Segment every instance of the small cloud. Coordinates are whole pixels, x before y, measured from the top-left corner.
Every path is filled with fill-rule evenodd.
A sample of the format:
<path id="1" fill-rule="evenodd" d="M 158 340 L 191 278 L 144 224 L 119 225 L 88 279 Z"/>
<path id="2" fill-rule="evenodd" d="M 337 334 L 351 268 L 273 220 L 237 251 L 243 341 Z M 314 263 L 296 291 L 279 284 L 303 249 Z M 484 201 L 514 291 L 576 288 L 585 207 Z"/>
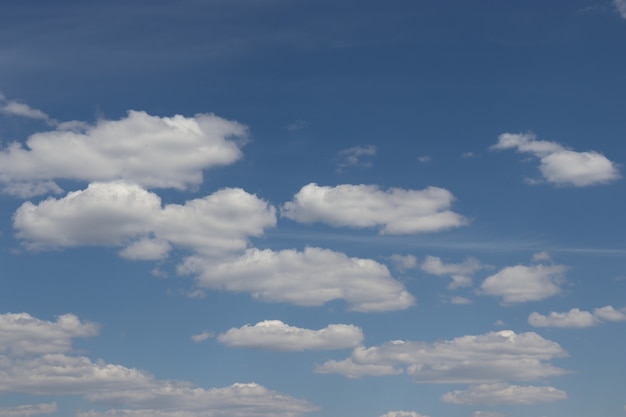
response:
<path id="1" fill-rule="evenodd" d="M 617 164 L 596 151 L 590 151 L 580 152 L 569 149 L 556 142 L 537 140 L 535 135 L 531 133 L 520 134 L 504 133 L 499 136 L 496 144 L 490 147 L 491 150 L 515 149 L 521 153 L 529 153 L 540 160 L 539 168 L 543 180 L 558 186 L 568 186 L 583 187 L 607 183 L 621 178 Z M 533 184 L 541 181 L 534 179 L 526 179 L 527 183 Z"/>
<path id="2" fill-rule="evenodd" d="M 412 255 L 405 255 L 393 254 L 389 258 L 393 264 L 396 269 L 400 271 L 404 271 L 415 268 L 417 265 L 417 258 Z"/>
<path id="3" fill-rule="evenodd" d="M 505 322 L 501 320 L 498 320 L 492 324 L 495 326 L 496 326 L 500 327 L 505 326 Z"/>
<path id="4" fill-rule="evenodd" d="M 310 125 L 307 121 L 300 119 L 299 119 L 294 122 L 290 124 L 285 127 L 287 131 L 293 132 L 305 129 Z"/>
<path id="5" fill-rule="evenodd" d="M 49 124 L 56 125 L 56 121 L 50 118 L 47 114 L 40 110 L 31 107 L 24 103 L 13 100 L 9 100 L 0 92 L 0 113 L 12 116 L 16 116 L 40 120 L 48 122 Z"/>
<path id="6" fill-rule="evenodd" d="M 475 154 L 472 152 L 467 151 L 469 152 L 465 152 L 460 156 L 463 158 L 471 158 L 475 157 Z"/>
<path id="7" fill-rule="evenodd" d="M 470 257 L 461 263 L 455 264 L 445 264 L 439 257 L 431 256 L 427 256 L 422 264 L 421 263 L 420 269 L 425 272 L 433 275 L 450 277 L 452 281 L 448 286 L 449 289 L 456 289 L 460 287 L 472 286 L 472 275 L 477 271 L 488 267 L 476 259 Z"/>
<path id="8" fill-rule="evenodd" d="M 440 398 L 445 402 L 466 405 L 479 404 L 524 404 L 524 405 L 555 401 L 567 399 L 567 395 L 565 392 L 549 386 L 521 386 L 499 383 L 495 384 L 488 384 L 472 385 L 466 390 L 459 390 L 446 393 Z"/>
<path id="9" fill-rule="evenodd" d="M 594 309 L 593 312 L 583 311 L 577 308 L 574 308 L 567 312 L 552 312 L 548 315 L 543 315 L 536 312 L 531 313 L 528 319 L 528 323 L 535 327 L 550 327 L 573 328 L 581 328 L 595 326 L 607 321 L 615 322 L 622 321 L 626 321 L 626 309 L 617 310 L 609 305 L 604 307 Z"/>
<path id="10" fill-rule="evenodd" d="M 431 157 L 426 155 L 422 156 L 420 156 L 416 159 L 421 163 L 427 163 L 431 161 Z"/>
<path id="11" fill-rule="evenodd" d="M 195 343 L 199 343 L 205 341 L 214 336 L 214 332 L 203 331 L 202 333 L 194 335 L 191 336 L 191 340 L 195 342 Z"/>
<path id="12" fill-rule="evenodd" d="M 359 167 L 366 168 L 371 167 L 372 163 L 368 158 L 374 156 L 378 149 L 373 145 L 367 145 L 365 146 L 357 146 L 342 150 L 338 154 L 339 161 L 337 164 L 337 171 L 342 173 L 345 168 L 352 167 Z"/>
<path id="13" fill-rule="evenodd" d="M 506 415 L 502 413 L 491 411 L 475 411 L 472 416 L 473 417 L 505 417 Z"/>
<path id="14" fill-rule="evenodd" d="M 467 298 L 458 296 L 455 296 L 451 298 L 450 303 L 453 304 L 462 305 L 471 304 L 472 302 L 473 301 Z"/>
<path id="15" fill-rule="evenodd" d="M 541 252 L 540 252 L 533 254 L 531 261 L 534 262 L 543 262 L 550 261 L 552 260 L 549 253 L 545 251 Z"/>
<path id="16" fill-rule="evenodd" d="M 52 414 L 57 412 L 57 404 L 54 402 L 50 403 L 46 403 L 30 405 L 23 405 L 11 407 L 0 407 L 0 417 L 31 417 L 41 415 L 45 415 Z"/>

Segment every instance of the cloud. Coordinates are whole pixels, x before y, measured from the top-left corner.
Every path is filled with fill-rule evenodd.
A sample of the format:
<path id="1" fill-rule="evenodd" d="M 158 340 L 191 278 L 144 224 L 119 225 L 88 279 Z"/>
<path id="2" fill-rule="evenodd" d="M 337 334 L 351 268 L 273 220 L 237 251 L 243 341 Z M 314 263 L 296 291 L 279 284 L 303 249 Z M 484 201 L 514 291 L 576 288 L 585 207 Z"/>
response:
<path id="1" fill-rule="evenodd" d="M 470 304 L 473 302 L 469 299 L 464 297 L 457 296 L 455 296 L 450 299 L 450 303 L 460 305 Z"/>
<path id="2" fill-rule="evenodd" d="M 79 337 L 88 337 L 97 335 L 98 327 L 95 323 L 81 322 L 75 315 L 67 314 L 57 317 L 55 322 L 44 321 L 33 317 L 26 313 L 7 313 L 0 315 L 0 353 L 9 353 L 13 355 L 20 355 L 47 353 L 61 353 L 70 351 L 72 338 Z"/>
<path id="3" fill-rule="evenodd" d="M 339 185 L 335 187 L 321 186 L 311 183 L 302 188 L 295 196 L 293 200 L 284 204 L 281 210 L 282 216 L 304 223 L 322 222 L 338 227 L 344 226 L 358 228 L 380 227 L 380 233 L 394 235 L 433 232 L 465 225 L 468 221 L 464 217 L 449 210 L 454 197 L 448 190 L 431 186 L 423 190 L 409 190 L 394 188 L 384 191 L 374 185 Z"/>
<path id="4" fill-rule="evenodd" d="M 286 126 L 286 129 L 291 132 L 302 130 L 307 128 L 309 124 L 308 123 L 307 121 L 300 119 L 299 119 L 294 122 Z"/>
<path id="5" fill-rule="evenodd" d="M 332 350 L 337 349 L 353 348 L 359 345 L 364 337 L 361 329 L 353 325 L 337 324 L 332 324 L 320 330 L 312 330 L 290 326 L 279 320 L 268 320 L 257 323 L 253 326 L 245 325 L 240 328 L 232 328 L 218 336 L 218 341 L 229 346 L 243 348 L 252 348 L 276 351 Z"/>
<path id="6" fill-rule="evenodd" d="M 520 404 L 525 405 L 555 401 L 567 399 L 567 395 L 565 392 L 549 386 L 523 386 L 504 384 L 490 384 L 472 385 L 466 390 L 458 390 L 446 393 L 441 396 L 442 401 L 449 403 L 466 405 L 489 404 Z"/>
<path id="7" fill-rule="evenodd" d="M 365 146 L 357 146 L 342 150 L 337 154 L 340 160 L 337 164 L 337 171 L 342 172 L 346 168 L 354 166 L 367 168 L 373 164 L 365 158 L 376 155 L 377 149 L 374 145 L 367 145 Z"/>
<path id="8" fill-rule="evenodd" d="M 626 0 L 613 0 L 614 5 L 616 9 L 621 16 L 622 18 L 626 19 Z"/>
<path id="9" fill-rule="evenodd" d="M 86 189 L 68 193 L 64 198 L 56 199 L 51 197 L 37 204 L 26 202 L 16 210 L 13 223 L 17 236 L 26 248 L 32 250 L 43 250 L 88 245 L 125 246 L 119 255 L 131 259 L 160 259 L 166 257 L 171 245 L 187 248 L 199 253 L 214 255 L 247 248 L 249 237 L 262 235 L 265 228 L 274 226 L 276 221 L 275 209 L 264 201 L 240 189 L 232 188 L 223 189 L 205 197 L 187 201 L 184 205 L 170 204 L 162 207 L 160 197 L 136 185 L 118 181 L 106 183 L 91 183 Z"/>
<path id="10" fill-rule="evenodd" d="M 79 395 L 100 406 L 118 407 L 108 411 L 83 413 L 84 416 L 108 416 L 115 415 L 142 416 L 226 417 L 297 416 L 318 409 L 309 403 L 269 389 L 255 383 L 238 383 L 222 388 L 204 389 L 183 381 L 160 380 L 141 370 L 108 363 L 102 360 L 93 361 L 87 357 L 68 355 L 72 338 L 95 335 L 95 325 L 84 323 L 73 315 L 62 315 L 54 323 L 37 319 L 26 313 L 14 314 L 4 314 L 0 316 L 0 337 L 2 349 L 0 353 L 0 393 L 21 393 L 31 395 Z M 55 412 L 49 403 L 36 406 L 26 406 L 0 409 L 0 416 L 28 416 Z"/>
<path id="11" fill-rule="evenodd" d="M 457 264 L 444 264 L 439 257 L 431 256 L 427 256 L 424 261 L 420 266 L 420 269 L 425 272 L 433 275 L 442 276 L 448 276 L 453 280 L 448 286 L 449 289 L 455 289 L 459 287 L 464 287 L 472 285 L 472 275 L 477 271 L 487 267 L 474 258 L 467 258 L 463 263 Z"/>
<path id="12" fill-rule="evenodd" d="M 13 116 L 17 116 L 53 122 L 53 121 L 47 114 L 40 110 L 31 107 L 24 103 L 18 101 L 12 100 L 8 100 L 0 91 L 0 113 L 2 113 Z"/>
<path id="13" fill-rule="evenodd" d="M 180 274 L 195 274 L 198 287 L 251 293 L 254 298 L 271 302 L 285 302 L 302 306 L 320 306 L 329 301 L 343 299 L 349 304 L 351 310 L 365 312 L 401 310 L 412 306 L 415 301 L 402 284 L 394 279 L 384 265 L 369 259 L 350 258 L 344 254 L 321 248 L 308 247 L 302 252 L 290 249 L 280 251 L 249 249 L 240 257 L 219 262 L 215 260 L 194 256 L 187 258 L 179 268 Z"/>
<path id="14" fill-rule="evenodd" d="M 423 415 L 416 412 L 402 411 L 391 411 L 379 416 L 382 417 L 428 417 Z"/>
<path id="15" fill-rule="evenodd" d="M 625 309 L 617 310 L 610 306 L 606 306 L 601 308 L 597 308 L 592 312 L 582 311 L 576 307 L 567 312 L 551 312 L 548 316 L 542 315 L 536 312 L 531 313 L 528 319 L 528 323 L 535 327 L 550 327 L 577 328 L 590 327 L 600 324 L 604 321 L 626 321 L 626 315 Z"/>
<path id="16" fill-rule="evenodd" d="M 472 417 L 505 417 L 505 414 L 497 412 L 489 411 L 482 411 L 478 410 L 480 411 L 475 411 L 472 415 Z"/>
<path id="17" fill-rule="evenodd" d="M 246 127 L 236 122 L 229 121 L 210 114 L 199 114 L 193 117 L 176 116 L 172 117 L 153 116 L 141 111 L 130 111 L 126 117 L 116 121 L 100 120 L 94 125 L 75 123 L 58 125 L 55 130 L 31 135 L 25 145 L 15 142 L 0 152 L 0 183 L 5 184 L 5 191 L 23 195 L 18 191 L 30 183 L 30 189 L 42 192 L 57 190 L 49 183 L 55 179 L 65 179 L 85 181 L 112 181 L 121 179 L 148 188 L 169 188 L 184 189 L 199 185 L 203 180 L 203 170 L 213 167 L 230 164 L 241 158 L 242 154 L 240 149 L 247 134 Z M 41 184 L 49 184 L 42 188 Z"/>
<path id="18" fill-rule="evenodd" d="M 204 341 L 205 341 L 214 336 L 213 332 L 203 331 L 202 333 L 190 336 L 193 342 L 198 343 Z"/>
<path id="19" fill-rule="evenodd" d="M 485 279 L 481 286 L 483 294 L 488 295 L 502 297 L 502 301 L 507 304 L 541 300 L 559 294 L 561 291 L 560 285 L 563 280 L 563 275 L 567 268 L 562 265 L 547 265 L 539 264 L 529 266 L 519 265 L 506 267 Z"/>
<path id="20" fill-rule="evenodd" d="M 417 265 L 417 258 L 412 255 L 404 255 L 394 254 L 389 257 L 395 268 L 401 271 L 404 271 L 415 268 Z"/>
<path id="21" fill-rule="evenodd" d="M 520 381 L 529 381 L 563 374 L 567 372 L 548 363 L 551 359 L 566 356 L 566 352 L 556 343 L 531 332 L 517 334 L 509 329 L 485 334 L 463 336 L 450 340 L 431 343 L 408 341 L 391 341 L 379 346 L 367 348 L 357 347 L 349 358 L 339 361 L 332 360 L 316 367 L 316 373 L 338 373 L 351 378 L 399 374 L 405 372 L 417 383 L 449 383 L 466 384 L 497 383 L 511 380 Z"/>
<path id="22" fill-rule="evenodd" d="M 57 413 L 57 404 L 53 402 L 51 403 L 45 403 L 33 405 L 24 405 L 12 407 L 0 407 L 0 417 L 29 417 L 48 414 Z"/>
<path id="23" fill-rule="evenodd" d="M 540 172 L 545 180 L 556 185 L 568 185 L 582 187 L 606 183 L 617 179 L 621 176 L 616 164 L 597 152 L 593 151 L 579 152 L 570 150 L 555 142 L 536 140 L 535 134 L 519 134 L 505 133 L 500 135 L 496 144 L 491 147 L 492 150 L 499 150 L 515 148 L 518 152 L 529 153 L 540 159 Z"/>

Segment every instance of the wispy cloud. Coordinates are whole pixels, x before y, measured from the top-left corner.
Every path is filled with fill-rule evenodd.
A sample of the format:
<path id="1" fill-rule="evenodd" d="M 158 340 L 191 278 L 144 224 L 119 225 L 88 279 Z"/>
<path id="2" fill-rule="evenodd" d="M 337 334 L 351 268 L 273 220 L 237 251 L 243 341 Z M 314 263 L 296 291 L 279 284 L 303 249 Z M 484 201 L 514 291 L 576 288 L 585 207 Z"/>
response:
<path id="1" fill-rule="evenodd" d="M 349 167 L 356 167 L 367 168 L 371 166 L 372 164 L 370 157 L 374 156 L 377 152 L 377 148 L 372 145 L 368 145 L 364 146 L 357 146 L 342 150 L 338 154 L 337 171 L 342 172 Z"/>

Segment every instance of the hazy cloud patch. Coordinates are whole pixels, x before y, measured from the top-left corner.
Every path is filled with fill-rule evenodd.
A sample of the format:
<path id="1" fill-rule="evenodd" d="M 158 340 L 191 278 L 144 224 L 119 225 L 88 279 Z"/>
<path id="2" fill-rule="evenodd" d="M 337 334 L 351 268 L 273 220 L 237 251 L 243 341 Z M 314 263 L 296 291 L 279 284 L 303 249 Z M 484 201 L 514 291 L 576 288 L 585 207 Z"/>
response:
<path id="1" fill-rule="evenodd" d="M 442 401 L 455 404 L 469 405 L 486 404 L 517 404 L 528 405 L 532 404 L 550 402 L 567 399 L 567 395 L 564 391 L 548 386 L 523 386 L 504 384 L 481 384 L 471 386 L 465 390 L 458 390 L 446 393 L 441 396 Z"/>
<path id="2" fill-rule="evenodd" d="M 29 417 L 41 415 L 52 414 L 57 412 L 57 404 L 54 402 L 50 403 L 32 404 L 27 405 L 23 405 L 12 407 L 0 407 L 0 417 Z"/>
<path id="3" fill-rule="evenodd" d="M 356 146 L 342 150 L 338 154 L 337 171 L 342 172 L 349 167 L 354 167 L 369 168 L 372 164 L 370 158 L 377 154 L 377 148 L 373 145 L 367 145 L 363 146 Z"/>

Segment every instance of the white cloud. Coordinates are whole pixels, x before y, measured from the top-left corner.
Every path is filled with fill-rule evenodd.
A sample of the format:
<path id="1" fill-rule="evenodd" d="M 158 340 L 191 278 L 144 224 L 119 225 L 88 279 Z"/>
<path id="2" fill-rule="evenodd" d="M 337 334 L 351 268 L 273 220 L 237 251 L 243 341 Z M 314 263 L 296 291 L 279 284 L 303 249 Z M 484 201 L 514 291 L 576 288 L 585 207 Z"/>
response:
<path id="1" fill-rule="evenodd" d="M 309 125 L 307 121 L 300 119 L 299 119 L 294 122 L 286 126 L 287 130 L 292 132 L 301 130 L 306 129 Z"/>
<path id="2" fill-rule="evenodd" d="M 365 146 L 357 146 L 342 150 L 337 154 L 340 160 L 337 164 L 337 171 L 342 172 L 345 168 L 353 166 L 362 167 L 366 168 L 371 166 L 371 162 L 367 158 L 375 155 L 377 151 L 376 147 L 372 145 L 367 145 Z"/>
<path id="3" fill-rule="evenodd" d="M 416 412 L 402 411 L 391 411 L 379 416 L 382 417 L 428 417 L 423 415 Z"/>
<path id="4" fill-rule="evenodd" d="M 431 232 L 457 227 L 467 224 L 467 220 L 462 216 L 449 210 L 454 197 L 448 190 L 431 186 L 423 190 L 409 190 L 394 188 L 384 191 L 374 185 L 339 185 L 335 187 L 320 186 L 312 182 L 302 188 L 295 196 L 293 200 L 284 204 L 280 213 L 286 217 L 304 223 L 322 222 L 335 226 L 344 226 L 356 228 L 380 227 L 383 234 L 409 234 Z"/>
<path id="5" fill-rule="evenodd" d="M 0 417 L 29 417 L 48 414 L 57 413 L 57 404 L 53 402 L 51 403 L 46 403 L 31 405 L 24 405 L 12 407 L 0 407 Z"/>
<path id="6" fill-rule="evenodd" d="M 246 249 L 249 236 L 260 236 L 265 228 L 275 226 L 275 208 L 241 189 L 223 189 L 203 198 L 187 201 L 184 205 L 172 204 L 162 207 L 160 197 L 136 185 L 123 182 L 91 183 L 87 189 L 68 193 L 64 198 L 56 199 L 51 197 L 37 204 L 26 202 L 17 210 L 14 216 L 16 235 L 29 250 L 40 250 L 87 245 L 125 246 L 120 255 L 132 259 L 159 259 L 167 256 L 171 244 L 211 255 Z"/>
<path id="7" fill-rule="evenodd" d="M 536 140 L 535 134 L 520 134 L 504 133 L 499 136 L 498 141 L 491 149 L 498 150 L 516 148 L 519 152 L 530 153 L 540 159 L 540 170 L 544 180 L 557 185 L 570 185 L 580 187 L 606 183 L 620 178 L 620 174 L 616 164 L 608 159 L 603 155 L 594 151 L 579 152 L 570 150 L 555 142 Z"/>
<path id="8" fill-rule="evenodd" d="M 621 16 L 622 18 L 626 19 L 626 0 L 613 0 L 613 2 L 615 6 L 616 9 Z"/>
<path id="9" fill-rule="evenodd" d="M 77 337 L 86 337 L 95 336 L 98 332 L 98 327 L 95 323 L 81 322 L 75 315 L 67 314 L 57 317 L 55 322 L 44 321 L 33 317 L 26 313 L 9 313 L 0 315 L 0 353 L 5 352 L 15 355 L 23 355 L 45 353 L 59 353 L 71 351 L 71 339 Z"/>
<path id="10" fill-rule="evenodd" d="M 351 378 L 356 378 L 369 375 L 391 375 L 406 372 L 417 383 L 456 383 L 463 384 L 494 383 L 512 380 L 521 381 L 529 381 L 563 374 L 567 372 L 548 363 L 551 359 L 566 356 L 566 352 L 555 342 L 545 339 L 533 332 L 517 334 L 509 329 L 480 335 L 461 336 L 452 340 L 432 343 L 405 341 L 392 341 L 379 346 L 367 348 L 357 347 L 349 358 L 339 361 L 332 360 L 316 367 L 316 373 L 339 373 Z"/>
<path id="11" fill-rule="evenodd" d="M 455 289 L 459 287 L 464 287 L 472 285 L 472 280 L 471 276 L 477 271 L 487 267 L 474 258 L 467 258 L 463 263 L 457 264 L 444 264 L 439 257 L 431 256 L 427 256 L 424 261 L 420 266 L 420 269 L 425 272 L 433 275 L 442 276 L 449 276 L 452 280 L 448 287 L 450 289 Z"/>
<path id="12" fill-rule="evenodd" d="M 626 312 L 614 309 L 611 305 L 600 308 L 596 308 L 593 312 L 582 311 L 576 307 L 567 312 L 551 312 L 548 316 L 542 315 L 536 312 L 531 313 L 528 319 L 528 323 L 535 327 L 551 327 L 578 328 L 589 327 L 600 324 L 604 321 L 626 321 Z"/>
<path id="13" fill-rule="evenodd" d="M 59 125 L 56 130 L 30 135 L 25 145 L 15 142 L 0 152 L 0 183 L 4 183 L 6 192 L 15 192 L 16 184 L 21 184 L 17 191 L 28 183 L 45 184 L 54 179 L 67 179 L 87 181 L 112 181 L 122 179 L 149 188 L 165 188 L 170 187 L 181 189 L 199 185 L 203 180 L 203 169 L 230 164 L 241 158 L 240 146 L 247 133 L 245 126 L 210 114 L 201 114 L 188 118 L 183 116 L 165 117 L 152 116 L 140 111 L 130 111 L 127 117 L 116 121 L 100 120 L 94 126 L 77 123 Z M 43 192 L 56 190 L 50 186 L 40 189 L 31 185 L 32 190 Z"/>
<path id="14" fill-rule="evenodd" d="M 94 325 L 82 323 L 77 317 L 69 315 L 60 316 L 56 322 L 41 321 L 25 313 L 17 314 L 5 314 L 0 316 L 0 393 L 20 393 L 32 395 L 79 395 L 97 404 L 120 408 L 101 412 L 88 412 L 83 415 L 101 416 L 122 415 L 206 417 L 228 416 L 249 417 L 274 416 L 297 416 L 318 409 L 309 403 L 269 389 L 254 383 L 237 383 L 224 388 L 204 389 L 183 381 L 159 380 L 144 371 L 106 362 L 102 360 L 94 361 L 84 356 L 73 356 L 67 354 L 71 347 L 71 338 L 89 336 L 95 333 Z M 0 416 L 32 416 L 56 411 L 50 403 L 37 406 L 26 406 L 0 409 Z"/>
<path id="15" fill-rule="evenodd" d="M 204 331 L 199 334 L 193 335 L 192 334 L 191 338 L 195 343 L 199 343 L 200 342 L 205 341 L 214 336 L 213 332 Z"/>
<path id="16" fill-rule="evenodd" d="M 560 285 L 563 279 L 563 274 L 567 268 L 562 265 L 545 265 L 540 264 L 528 266 L 520 265 L 506 267 L 485 279 L 481 286 L 483 294 L 502 297 L 503 303 L 516 303 L 541 300 L 560 293 L 561 291 Z"/>
<path id="17" fill-rule="evenodd" d="M 24 103 L 18 101 L 12 100 L 8 100 L 0 91 L 0 112 L 8 115 L 17 116 L 53 122 L 47 114 L 40 110 L 31 107 Z"/>
<path id="18" fill-rule="evenodd" d="M 421 163 L 427 163 L 431 161 L 431 157 L 426 155 L 421 156 L 417 157 L 417 160 Z"/>
<path id="19" fill-rule="evenodd" d="M 446 393 L 442 395 L 442 401 L 455 404 L 471 405 L 482 404 L 524 404 L 524 405 L 563 400 L 567 398 L 567 394 L 565 392 L 549 386 L 525 386 L 511 385 L 502 383 L 500 384 L 484 384 L 471 386 L 466 390 L 458 390 Z"/>
<path id="20" fill-rule="evenodd" d="M 197 256 L 187 258 L 179 268 L 181 274 L 196 274 L 198 287 L 251 293 L 254 298 L 271 302 L 285 302 L 303 306 L 320 306 L 329 301 L 343 299 L 349 304 L 351 310 L 364 312 L 400 310 L 408 308 L 414 304 L 414 299 L 400 282 L 394 280 L 389 271 L 384 265 L 369 259 L 351 258 L 344 254 L 321 248 L 307 247 L 304 251 L 284 250 L 276 252 L 271 250 L 248 249 L 241 257 L 220 262 Z"/>
<path id="21" fill-rule="evenodd" d="M 276 351 L 330 350 L 337 349 L 353 348 L 359 345 L 364 337 L 361 329 L 353 325 L 337 324 L 332 324 L 320 330 L 312 330 L 290 326 L 279 320 L 268 320 L 257 323 L 253 326 L 245 325 L 240 328 L 232 328 L 218 336 L 218 341 L 229 346 L 245 348 L 253 348 Z"/>
<path id="22" fill-rule="evenodd" d="M 401 271 L 404 271 L 415 268 L 417 265 L 417 258 L 412 255 L 404 255 L 394 254 L 389 257 L 395 268 Z"/>

